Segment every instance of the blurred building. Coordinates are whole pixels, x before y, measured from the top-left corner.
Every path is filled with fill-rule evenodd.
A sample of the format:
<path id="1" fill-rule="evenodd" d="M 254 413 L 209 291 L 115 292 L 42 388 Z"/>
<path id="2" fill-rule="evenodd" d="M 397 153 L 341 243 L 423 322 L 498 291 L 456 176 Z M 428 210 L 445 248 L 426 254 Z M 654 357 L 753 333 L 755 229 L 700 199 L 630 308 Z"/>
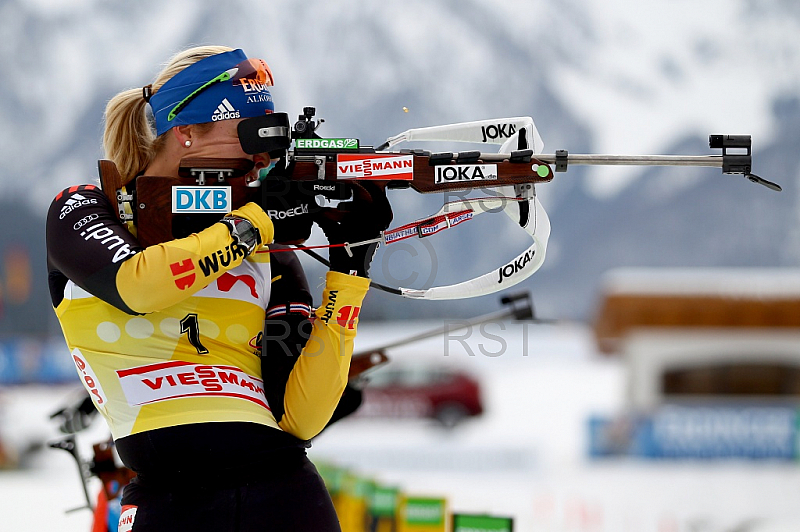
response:
<path id="1" fill-rule="evenodd" d="M 595 418 L 592 422 L 592 454 L 637 454 L 645 456 L 702 457 L 796 458 L 799 454 L 797 447 L 798 406 L 800 398 L 800 269 L 626 269 L 611 271 L 604 280 L 594 330 L 600 350 L 611 357 L 621 357 L 628 372 L 627 391 L 628 411 L 615 420 Z"/>

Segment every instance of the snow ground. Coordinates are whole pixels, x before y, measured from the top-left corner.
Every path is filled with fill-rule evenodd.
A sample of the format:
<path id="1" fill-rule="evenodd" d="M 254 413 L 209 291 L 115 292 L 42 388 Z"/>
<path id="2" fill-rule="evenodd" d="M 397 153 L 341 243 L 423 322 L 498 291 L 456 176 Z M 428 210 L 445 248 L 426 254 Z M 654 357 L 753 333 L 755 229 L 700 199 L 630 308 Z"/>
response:
<path id="1" fill-rule="evenodd" d="M 592 462 L 585 458 L 585 424 L 588 413 L 610 414 L 624 408 L 625 369 L 617 362 L 596 356 L 588 329 L 574 324 L 527 326 L 493 323 L 481 331 L 477 329 L 460 343 L 442 336 L 388 352 L 394 360 L 455 364 L 477 374 L 483 386 L 486 414 L 449 432 L 423 420 L 346 419 L 319 435 L 310 452 L 311 458 L 344 466 L 381 483 L 399 486 L 406 493 L 446 497 L 451 510 L 515 516 L 515 530 L 541 532 L 711 532 L 800 530 L 800 511 L 796 504 L 800 491 L 800 468 L 791 463 L 718 461 L 648 462 L 624 459 Z M 91 516 L 87 510 L 64 513 L 84 503 L 74 462 L 65 452 L 46 449 L 32 456 L 24 470 L 0 471 L 0 532 L 50 530 L 89 531 Z M 0 388 L 0 434 L 7 445 L 20 449 L 32 441 L 49 441 L 59 436 L 47 415 L 76 395 L 76 386 Z M 397 326 L 362 324 L 357 349 L 374 347 L 437 326 L 429 323 Z M 108 437 L 99 421 L 78 438 L 85 456 L 91 445 Z"/>

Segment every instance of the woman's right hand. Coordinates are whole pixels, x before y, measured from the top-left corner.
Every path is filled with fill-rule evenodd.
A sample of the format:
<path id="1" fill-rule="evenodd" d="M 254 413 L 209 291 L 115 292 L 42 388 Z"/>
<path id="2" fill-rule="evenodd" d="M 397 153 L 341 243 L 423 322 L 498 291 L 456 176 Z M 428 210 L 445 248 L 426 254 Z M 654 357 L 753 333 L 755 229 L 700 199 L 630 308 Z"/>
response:
<path id="1" fill-rule="evenodd" d="M 368 181 L 353 183 L 353 199 L 339 204 L 335 209 L 325 208 L 313 218 L 323 231 L 331 244 L 356 243 L 378 238 L 387 229 L 393 218 L 391 206 L 382 187 Z M 332 247 L 328 253 L 332 271 L 368 277 L 370 265 L 380 242 L 375 242 L 350 248 L 350 253 L 343 247 Z"/>
<path id="2" fill-rule="evenodd" d="M 273 242 L 275 231 L 272 220 L 258 204 L 253 202 L 249 202 L 241 207 L 230 212 L 226 217 L 238 217 L 249 221 L 258 231 L 260 235 L 260 240 L 259 247 Z"/>

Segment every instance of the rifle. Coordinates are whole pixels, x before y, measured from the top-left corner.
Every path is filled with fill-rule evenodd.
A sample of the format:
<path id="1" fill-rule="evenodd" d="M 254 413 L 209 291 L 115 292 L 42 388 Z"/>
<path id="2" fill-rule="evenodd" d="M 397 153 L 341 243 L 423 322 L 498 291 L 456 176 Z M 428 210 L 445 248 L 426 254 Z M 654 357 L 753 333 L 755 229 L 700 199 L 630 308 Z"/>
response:
<path id="1" fill-rule="evenodd" d="M 315 180 L 368 179 L 386 184 L 390 188 L 412 188 L 418 192 L 425 193 L 548 182 L 554 178 L 549 165 L 555 165 L 555 172 L 566 172 L 570 165 L 690 166 L 720 168 L 724 174 L 742 174 L 751 181 L 780 192 L 781 187 L 752 173 L 752 144 L 750 135 L 709 135 L 709 148 L 722 150 L 722 155 L 609 155 L 571 154 L 566 150 L 558 150 L 553 154 L 541 154 L 542 141 L 531 118 L 527 117 L 497 119 L 412 129 L 391 137 L 376 149 L 370 146 L 361 146 L 359 140 L 354 138 L 323 139 L 315 133 L 323 121 L 314 121 L 315 107 L 306 107 L 293 128 L 294 150 L 288 158 L 296 164 L 290 175 L 293 180 L 311 181 Z M 497 140 L 503 141 L 499 154 L 476 151 L 430 153 L 425 150 L 401 150 L 397 152 L 386 152 L 389 148 L 406 141 L 439 141 L 501 144 Z M 402 169 L 413 169 L 408 176 L 392 179 L 401 173 L 392 167 L 384 180 L 379 175 L 369 176 L 367 169 L 355 170 L 353 161 L 370 160 L 369 154 L 383 155 L 395 161 L 404 156 Z M 458 165 L 480 166 L 484 164 L 497 164 L 497 176 L 483 174 L 474 167 L 470 173 Z M 413 163 L 406 162 L 409 156 L 413 156 Z"/>
<path id="2" fill-rule="evenodd" d="M 77 402 L 63 407 L 50 415 L 50 419 L 60 420 L 59 430 L 67 434 L 64 438 L 48 443 L 49 448 L 66 450 L 72 457 L 77 466 L 86 505 L 65 511 L 69 513 L 79 510 L 86 509 L 95 512 L 95 507 L 89 493 L 89 483 L 92 476 L 100 478 L 106 501 L 110 501 L 118 497 L 122 489 L 134 476 L 133 471 L 117 463 L 113 448 L 113 443 L 111 439 L 92 445 L 92 457 L 89 461 L 83 457 L 79 451 L 76 439 L 76 435 L 89 427 L 96 416 L 97 412 L 88 394 L 82 396 Z"/>
<path id="3" fill-rule="evenodd" d="M 550 230 L 549 218 L 536 198 L 535 185 L 553 180 L 554 172 L 566 172 L 571 165 L 695 166 L 721 168 L 723 174 L 739 174 L 754 182 L 780 192 L 781 186 L 752 173 L 752 151 L 750 135 L 710 135 L 709 148 L 722 150 L 722 155 L 602 155 L 572 154 L 560 149 L 553 154 L 541 154 L 544 145 L 531 117 L 496 119 L 412 129 L 391 137 L 378 147 L 362 145 L 357 138 L 322 138 L 316 133 L 323 120 L 315 120 L 315 107 L 306 107 L 290 129 L 288 114 L 278 113 L 244 120 L 238 125 L 241 145 L 246 152 L 278 154 L 280 164 L 269 173 L 268 179 L 294 183 L 307 197 L 305 205 L 286 206 L 290 208 L 315 209 L 317 195 L 329 200 L 344 200 L 351 196 L 353 184 L 365 179 L 387 189 L 411 189 L 424 194 L 480 189 L 491 193 L 488 197 L 466 198 L 448 202 L 436 213 L 384 233 L 379 240 L 386 245 L 413 237 L 425 238 L 487 212 L 504 212 L 532 238 L 533 243 L 515 258 L 488 273 L 458 284 L 424 289 L 380 287 L 390 292 L 414 299 L 454 299 L 484 295 L 506 289 L 529 277 L 542 265 Z M 269 193 L 260 180 L 245 182 L 244 176 L 252 169 L 253 162 L 245 159 L 216 159 L 197 158 L 181 160 L 179 177 L 139 176 L 128 190 L 122 188 L 111 161 L 99 161 L 102 188 L 118 209 L 120 220 L 136 224 L 139 242 L 145 247 L 193 233 L 214 223 L 225 213 L 251 200 L 266 206 Z M 443 141 L 501 145 L 497 153 L 470 151 L 433 153 L 425 150 L 387 150 L 404 141 Z M 219 194 L 223 208 L 215 208 L 207 200 L 210 194 Z M 192 209 L 184 209 L 177 196 L 189 198 Z M 346 243 L 352 247 L 373 241 Z"/>

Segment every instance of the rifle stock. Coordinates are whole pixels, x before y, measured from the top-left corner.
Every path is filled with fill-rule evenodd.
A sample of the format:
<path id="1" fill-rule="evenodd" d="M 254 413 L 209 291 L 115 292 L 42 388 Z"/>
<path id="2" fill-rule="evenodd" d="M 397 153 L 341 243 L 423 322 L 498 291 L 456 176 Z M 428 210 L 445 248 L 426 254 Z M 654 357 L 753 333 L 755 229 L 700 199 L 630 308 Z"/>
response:
<path id="1" fill-rule="evenodd" d="M 189 158 L 181 160 L 179 177 L 139 175 L 123 195 L 121 178 L 114 163 L 109 160 L 99 160 L 98 165 L 102 190 L 116 207 L 120 221 L 133 221 L 137 229 L 137 238 L 144 247 L 183 237 L 209 226 L 220 219 L 220 214 L 204 214 L 180 215 L 172 212 L 172 189 L 176 186 L 231 186 L 232 205 L 236 208 L 250 201 L 263 202 L 261 188 L 247 186 L 244 176 L 253 166 L 252 160 L 245 159 Z M 553 180 L 552 170 L 546 163 L 531 157 L 531 150 L 525 150 L 508 154 L 493 154 L 474 152 L 435 154 L 423 153 L 385 152 L 377 153 L 369 148 L 362 148 L 360 154 L 368 158 L 370 154 L 383 156 L 413 156 L 412 180 L 370 179 L 376 185 L 392 188 L 411 188 L 421 193 L 429 193 L 545 182 Z M 334 184 L 346 184 L 361 179 L 341 179 L 339 175 L 337 155 L 346 151 L 311 155 L 304 150 L 299 155 L 288 153 L 290 164 L 281 177 L 298 181 Z M 487 179 L 473 179 L 468 169 L 479 167 L 494 173 L 486 175 Z M 455 177 L 451 181 L 443 177 L 444 172 Z M 337 194 L 321 193 L 319 194 L 335 198 Z M 125 204 L 130 206 L 127 214 Z"/>
<path id="2" fill-rule="evenodd" d="M 98 170 L 101 183 L 101 188 L 105 194 L 114 205 L 118 205 L 118 200 L 117 195 L 123 186 L 120 174 L 114 162 L 106 159 L 98 160 Z"/>
<path id="3" fill-rule="evenodd" d="M 553 180 L 553 172 L 547 163 L 532 157 L 531 149 L 507 154 L 472 152 L 434 154 L 424 153 L 385 152 L 363 151 L 356 154 L 350 152 L 319 153 L 309 157 L 304 150 L 302 155 L 289 155 L 292 161 L 290 179 L 302 181 L 359 181 L 359 179 L 344 179 L 339 177 L 338 154 L 362 155 L 367 160 L 370 155 L 391 156 L 413 156 L 413 178 L 409 180 L 381 179 L 368 179 L 374 183 L 391 188 L 411 188 L 420 193 L 429 193 L 545 182 Z M 495 164 L 497 173 L 485 179 L 473 178 L 467 169 Z M 449 176 L 443 176 L 446 167 L 455 167 Z"/>
<path id="4" fill-rule="evenodd" d="M 137 238 L 142 246 L 146 247 L 186 236 L 209 226 L 219 220 L 222 215 L 218 213 L 185 215 L 173 213 L 172 192 L 174 186 L 231 186 L 231 203 L 237 207 L 251 201 L 260 201 L 261 193 L 259 187 L 248 187 L 244 176 L 253 168 L 253 162 L 247 159 L 213 158 L 188 158 L 180 160 L 179 177 L 139 175 L 123 194 L 121 177 L 114 163 L 109 160 L 97 161 L 102 190 L 112 203 L 117 206 L 117 215 L 122 222 L 133 221 L 137 229 Z M 126 214 L 126 203 L 130 210 Z"/>

